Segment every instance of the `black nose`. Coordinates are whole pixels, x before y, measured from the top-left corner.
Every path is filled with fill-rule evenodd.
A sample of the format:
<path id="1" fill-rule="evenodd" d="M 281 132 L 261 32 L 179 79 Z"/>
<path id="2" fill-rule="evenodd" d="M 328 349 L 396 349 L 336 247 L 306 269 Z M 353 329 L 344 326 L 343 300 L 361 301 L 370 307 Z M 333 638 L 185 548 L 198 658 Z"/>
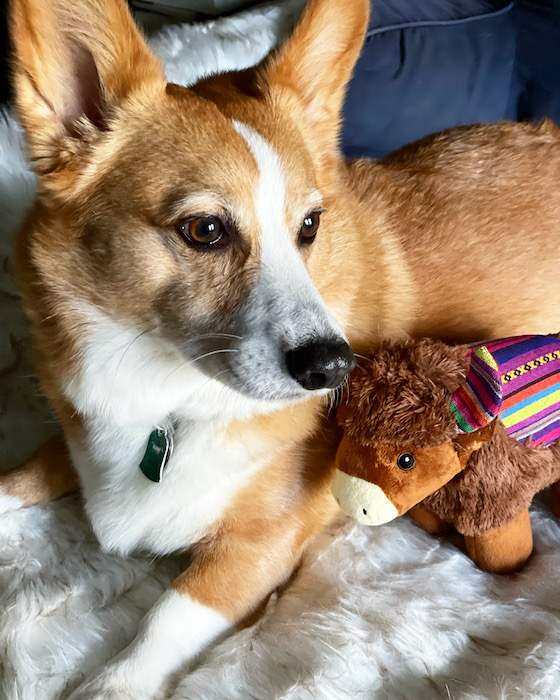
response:
<path id="1" fill-rule="evenodd" d="M 286 353 L 286 359 L 288 370 L 293 378 L 306 390 L 314 390 L 326 388 L 334 388 L 340 385 L 347 374 L 355 367 L 356 363 L 354 356 L 348 344 L 344 342 L 338 343 L 319 342 L 301 346 Z"/>

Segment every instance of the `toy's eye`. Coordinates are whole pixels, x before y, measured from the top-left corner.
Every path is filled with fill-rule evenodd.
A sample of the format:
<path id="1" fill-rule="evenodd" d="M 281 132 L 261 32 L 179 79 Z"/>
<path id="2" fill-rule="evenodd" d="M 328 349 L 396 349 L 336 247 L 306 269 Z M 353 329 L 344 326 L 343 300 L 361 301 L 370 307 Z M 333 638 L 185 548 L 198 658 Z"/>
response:
<path id="1" fill-rule="evenodd" d="M 415 457 L 410 453 L 403 453 L 397 459 L 397 463 L 398 467 L 402 470 L 407 471 L 413 468 L 415 463 Z"/>

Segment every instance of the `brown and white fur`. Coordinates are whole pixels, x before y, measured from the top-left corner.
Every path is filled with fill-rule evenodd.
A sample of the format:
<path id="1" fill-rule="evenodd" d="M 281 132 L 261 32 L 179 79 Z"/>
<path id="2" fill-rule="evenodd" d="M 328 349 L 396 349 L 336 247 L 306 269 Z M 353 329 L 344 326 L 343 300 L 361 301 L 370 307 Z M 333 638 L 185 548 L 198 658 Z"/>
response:
<path id="1" fill-rule="evenodd" d="M 209 78 L 191 89 L 166 84 L 162 68 L 137 31 L 122 0 L 13 0 L 11 18 L 14 42 L 17 103 L 39 179 L 39 196 L 16 244 L 24 306 L 31 321 L 39 381 L 61 421 L 89 519 L 103 547 L 124 554 L 140 549 L 162 554 L 191 547 L 194 561 L 145 619 L 133 644 L 73 694 L 72 698 L 149 698 L 161 691 L 167 676 L 257 609 L 272 590 L 290 577 L 308 540 L 337 513 L 330 487 L 337 436 L 323 421 L 326 390 L 304 390 L 287 370 L 286 353 L 307 343 L 348 340 L 357 352 L 385 337 L 419 332 L 451 340 L 551 331 L 560 316 L 560 141 L 555 127 L 505 124 L 454 130 L 409 147 L 378 163 L 342 161 L 337 145 L 340 109 L 367 23 L 368 0 L 311 0 L 292 37 L 264 64 L 242 73 Z M 7 509 L 63 494 L 74 486 L 73 470 L 63 457 L 50 464 L 42 453 L 24 469 L 1 479 L 0 504 Z M 162 483 L 152 484 L 137 468 L 152 429 L 172 419 L 176 424 L 176 447 Z M 217 249 L 189 244 L 179 235 L 191 219 L 210 216 L 225 221 L 231 236 Z M 299 234 L 305 217 L 325 208 L 315 243 L 304 245 Z"/>

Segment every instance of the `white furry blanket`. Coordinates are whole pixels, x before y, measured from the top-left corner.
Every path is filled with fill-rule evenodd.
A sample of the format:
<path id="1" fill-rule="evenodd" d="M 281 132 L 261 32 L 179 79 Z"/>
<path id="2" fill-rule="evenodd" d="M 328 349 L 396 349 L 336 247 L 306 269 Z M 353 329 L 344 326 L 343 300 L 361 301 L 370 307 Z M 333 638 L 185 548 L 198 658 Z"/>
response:
<path id="1" fill-rule="evenodd" d="M 307 555 L 295 580 L 280 598 L 272 600 L 259 624 L 234 635 L 206 654 L 194 671 L 183 677 L 172 696 L 177 700 L 259 699 L 338 700 L 343 698 L 470 699 L 560 698 L 560 528 L 542 498 L 532 509 L 536 551 L 522 574 L 504 578 L 480 572 L 450 540 L 429 537 L 404 517 L 382 528 L 366 528 L 344 521 L 323 534 Z M 91 534 L 77 499 L 67 499 L 0 517 L 0 699 L 5 700 L 45 700 L 64 697 L 87 673 L 125 646 L 134 635 L 139 620 L 181 568 L 178 560 L 123 559 L 102 553 Z M 30 375 L 26 330 L 12 278 L 11 255 L 13 234 L 33 197 L 34 180 L 23 157 L 19 129 L 13 118 L 0 119 L 0 464 L 10 468 L 53 431 L 48 412 Z M 293 4 L 257 9 L 232 18 L 198 26 L 173 27 L 155 38 L 155 45 L 166 62 L 170 79 L 185 83 L 207 70 L 247 65 L 258 60 L 291 21 L 302 1 Z"/>

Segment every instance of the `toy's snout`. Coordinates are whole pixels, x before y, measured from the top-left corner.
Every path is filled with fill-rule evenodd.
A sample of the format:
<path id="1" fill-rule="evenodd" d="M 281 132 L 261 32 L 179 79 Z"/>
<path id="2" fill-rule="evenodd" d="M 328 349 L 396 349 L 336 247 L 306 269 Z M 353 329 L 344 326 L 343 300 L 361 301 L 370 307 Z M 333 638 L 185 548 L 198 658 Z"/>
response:
<path id="1" fill-rule="evenodd" d="M 398 510 L 385 494 L 380 487 L 363 479 L 349 475 L 337 469 L 332 486 L 332 492 L 340 507 L 344 512 L 364 524 L 371 525 L 379 525 L 389 522 L 399 515 Z"/>

